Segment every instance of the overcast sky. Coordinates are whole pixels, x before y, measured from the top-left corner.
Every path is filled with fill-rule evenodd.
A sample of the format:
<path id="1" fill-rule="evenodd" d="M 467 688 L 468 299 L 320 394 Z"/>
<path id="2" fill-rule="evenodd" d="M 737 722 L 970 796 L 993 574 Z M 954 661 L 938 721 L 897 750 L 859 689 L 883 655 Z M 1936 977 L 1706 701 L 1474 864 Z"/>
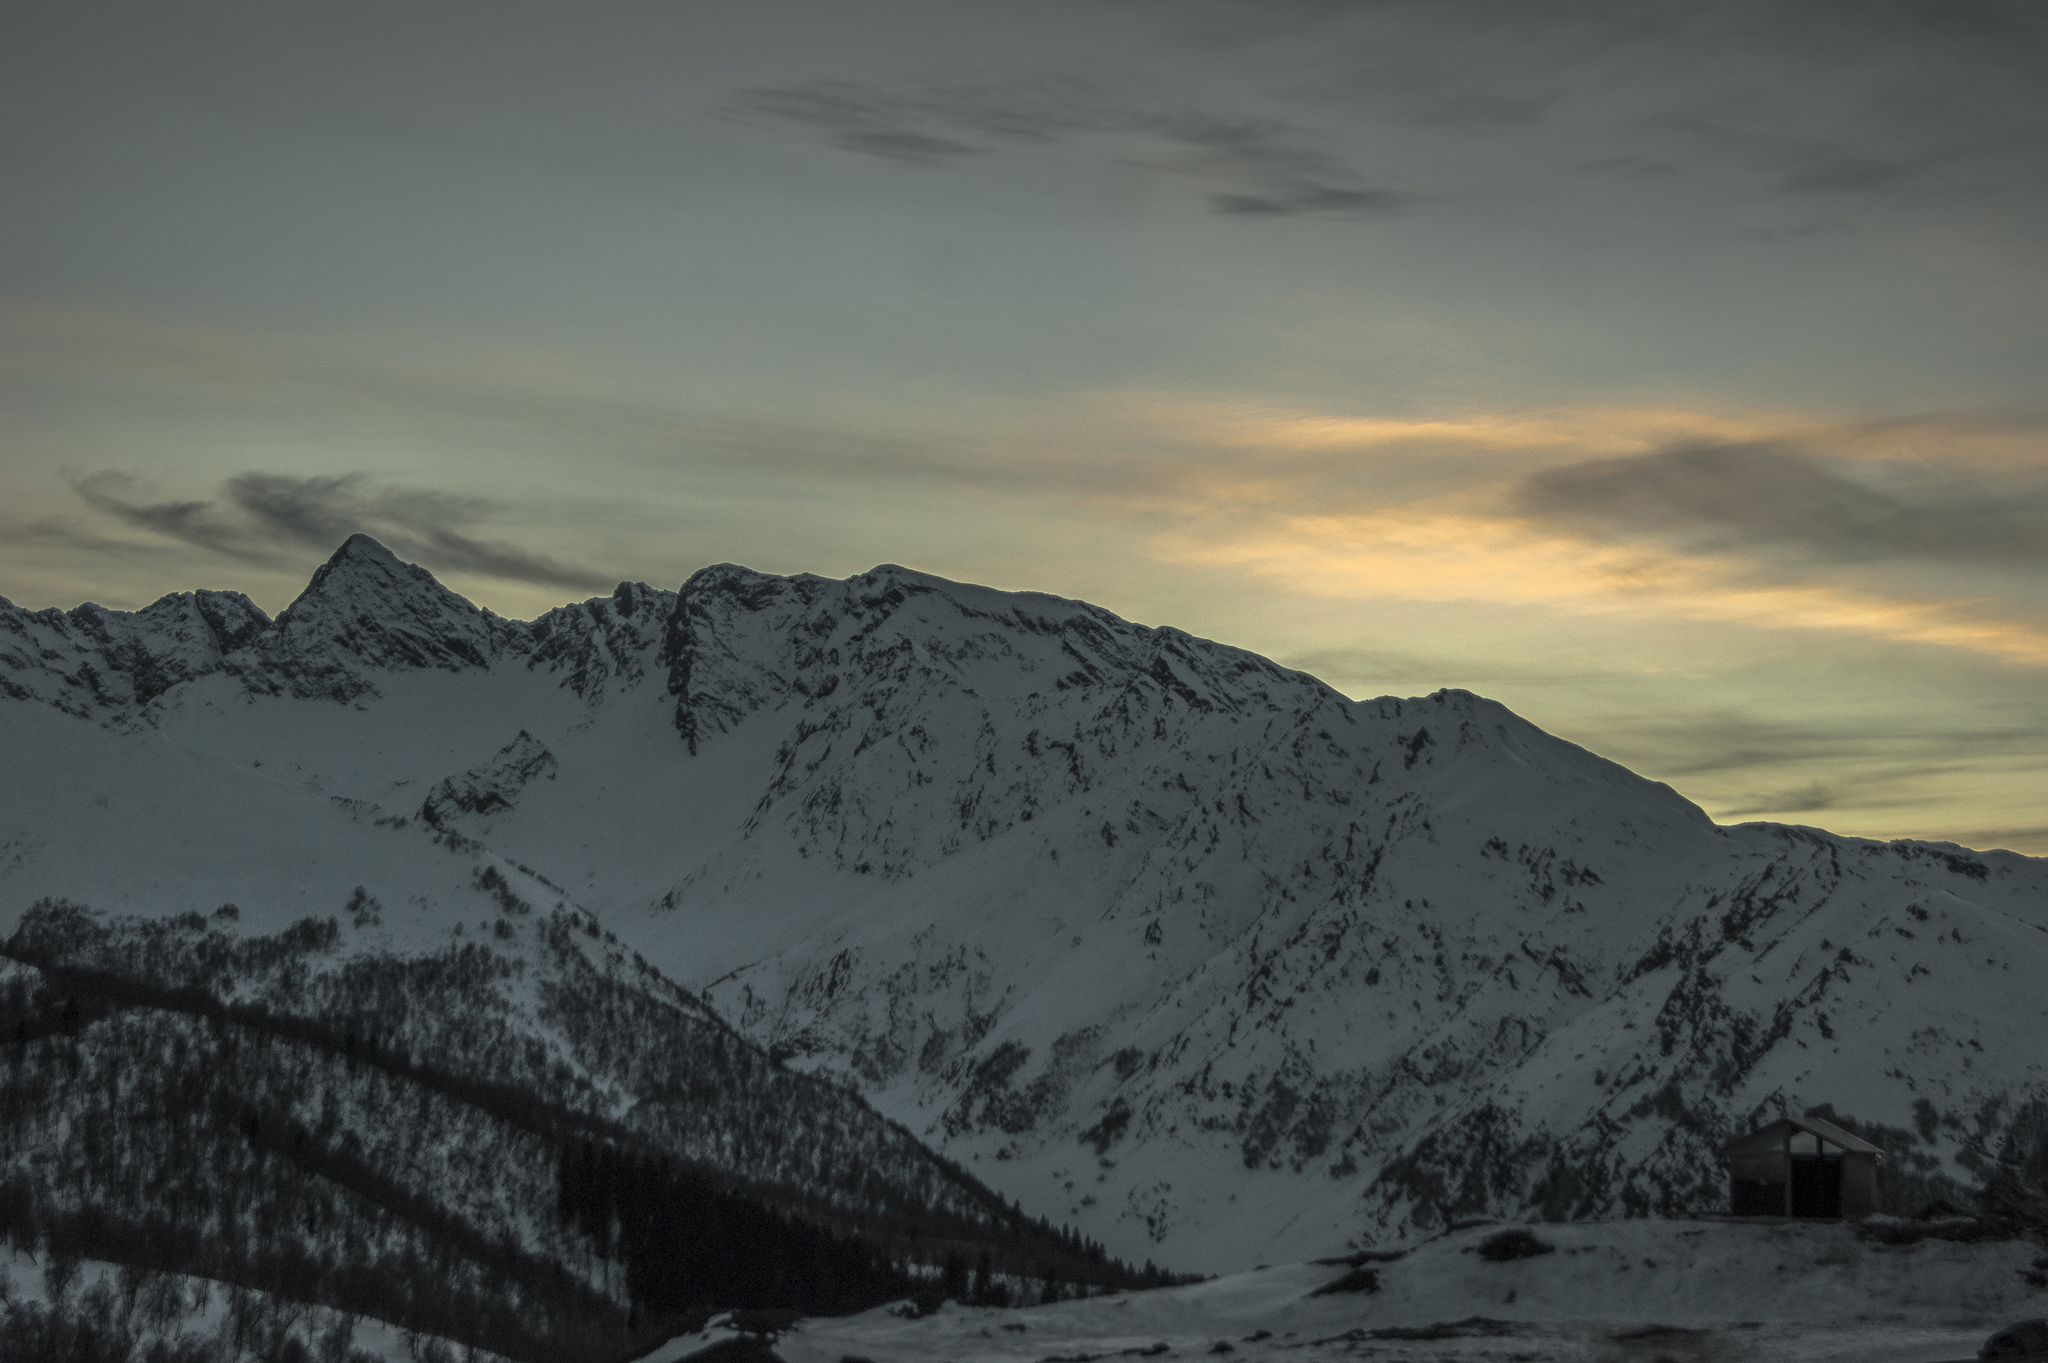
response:
<path id="1" fill-rule="evenodd" d="M 671 588 L 709 562 L 844 576 L 887 561 L 1002 587 L 1047 590 L 1263 652 L 1359 696 L 1465 686 L 1686 793 L 1722 821 L 1761 818 L 2048 853 L 2048 8 L 2034 3 L 1119 0 L 580 3 L 88 4 L 10 5 L 0 88 L 0 593 L 25 606 L 139 606 L 172 589 L 241 588 L 274 613 L 349 531 L 365 529 L 481 604 L 519 618 L 634 578 Z"/>

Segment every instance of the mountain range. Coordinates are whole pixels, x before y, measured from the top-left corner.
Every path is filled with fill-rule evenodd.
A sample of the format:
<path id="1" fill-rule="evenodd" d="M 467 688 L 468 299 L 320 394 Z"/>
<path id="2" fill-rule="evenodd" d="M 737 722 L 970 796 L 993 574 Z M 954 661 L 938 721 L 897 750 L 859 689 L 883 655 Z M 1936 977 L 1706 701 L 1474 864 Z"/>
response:
<path id="1" fill-rule="evenodd" d="M 1820 1111 L 1885 1147 L 1888 1210 L 2048 1182 L 2048 860 L 1929 841 L 1878 842 L 1774 823 L 1719 827 L 1683 797 L 1463 691 L 1360 701 L 1253 654 L 1053 596 L 992 591 L 889 565 L 842 581 L 711 566 L 671 592 L 636 583 L 523 623 L 499 618 L 356 535 L 274 621 L 239 593 L 179 592 L 138 611 L 0 609 L 0 927 L 21 980 L 24 1045 L 55 981 L 118 982 L 71 1030 L 109 1027 L 183 989 L 188 1021 L 263 1017 L 275 1044 L 403 1046 L 458 1130 L 482 1085 L 547 1109 L 523 1125 L 531 1206 L 554 1198 L 548 1140 L 636 1141 L 845 1235 L 868 1234 L 914 1204 L 949 1244 L 1023 1235 L 1014 1273 L 1071 1250 L 1070 1281 L 1107 1256 L 1208 1273 L 1412 1240 L 1472 1216 L 1567 1220 L 1670 1214 L 1725 1206 L 1719 1145 L 1779 1113 Z M 449 1179 L 460 1141 L 399 1158 L 370 1106 L 338 1115 L 325 1137 Z M 529 1213 L 491 1209 L 488 1171 L 470 1170 L 464 1224 L 538 1255 Z M 38 1159 L 26 1134 L 10 1146 L 16 1179 Z M 80 1174 L 71 1212 L 93 1206 L 99 1182 Z M 612 1271 L 600 1254 L 584 1275 L 601 1296 Z"/>

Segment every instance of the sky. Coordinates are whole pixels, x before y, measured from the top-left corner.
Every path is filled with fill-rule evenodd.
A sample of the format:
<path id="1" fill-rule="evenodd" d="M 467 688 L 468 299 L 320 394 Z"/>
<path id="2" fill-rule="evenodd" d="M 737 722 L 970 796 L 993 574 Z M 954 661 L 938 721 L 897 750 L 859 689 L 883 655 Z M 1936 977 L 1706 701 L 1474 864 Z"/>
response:
<path id="1" fill-rule="evenodd" d="M 1721 822 L 1763 819 L 2048 853 L 2048 5 L 1973 0 L 1413 0 L 672 0 L 668 3 L 49 4 L 17 2 L 0 73 L 0 593 L 23 607 L 142 606 L 171 590 L 240 589 L 275 613 L 351 531 L 367 531 L 486 608 L 521 619 L 632 578 L 671 588 L 712 562 L 841 577 L 887 562 L 1008 589 L 1045 590 L 1261 652 L 1359 697 L 1465 687 L 1688 795 Z"/>

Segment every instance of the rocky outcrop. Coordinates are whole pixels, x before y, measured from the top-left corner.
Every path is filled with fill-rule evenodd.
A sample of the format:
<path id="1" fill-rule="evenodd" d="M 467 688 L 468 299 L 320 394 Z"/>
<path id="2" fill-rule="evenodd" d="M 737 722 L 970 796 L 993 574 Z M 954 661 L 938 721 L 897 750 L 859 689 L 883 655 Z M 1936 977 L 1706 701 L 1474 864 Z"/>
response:
<path id="1" fill-rule="evenodd" d="M 120 612 L 89 603 L 67 612 L 51 609 L 30 613 L 0 598 L 0 694 L 13 699 L 39 701 L 84 719 L 129 720 L 175 687 L 221 670 L 225 658 L 246 646 L 271 626 L 271 620 L 244 595 L 233 592 L 199 591 L 170 594 L 138 612 Z"/>

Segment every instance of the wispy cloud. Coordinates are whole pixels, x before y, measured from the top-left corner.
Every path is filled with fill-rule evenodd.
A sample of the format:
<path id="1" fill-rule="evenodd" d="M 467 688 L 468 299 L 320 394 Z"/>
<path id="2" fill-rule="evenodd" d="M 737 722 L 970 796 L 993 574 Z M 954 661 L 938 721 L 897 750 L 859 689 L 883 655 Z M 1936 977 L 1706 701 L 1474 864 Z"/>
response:
<path id="1" fill-rule="evenodd" d="M 1811 782 L 1798 787 L 1751 798 L 1758 802 L 1748 807 L 1719 810 L 1723 818 L 1738 818 L 1766 814 L 1780 815 L 1818 812 L 1837 807 L 1838 799 L 1834 788 L 1823 782 Z"/>
<path id="2" fill-rule="evenodd" d="M 133 478 L 110 469 L 73 480 L 73 489 L 87 505 L 128 525 L 226 557 L 276 567 L 281 560 L 274 547 L 257 543 L 243 530 L 223 520 L 212 500 L 132 501 Z M 51 522 L 52 533 L 62 533 L 62 523 Z"/>
<path id="3" fill-rule="evenodd" d="M 1373 141 L 1398 144 L 1408 132 L 1514 135 L 1515 163 L 1505 163 L 1471 142 L 1425 163 L 1447 202 L 1542 201 L 1563 187 L 1573 199 L 1601 196 L 1600 219 L 1690 193 L 1693 220 L 1724 222 L 1733 235 L 1786 243 L 1824 244 L 1864 216 L 1879 222 L 1899 208 L 1943 217 L 1997 206 L 2035 218 L 2048 188 L 2037 150 L 2048 119 L 2037 93 L 2048 80 L 2048 23 L 2041 6 L 2022 3 L 1866 4 L 1822 0 L 1791 6 L 1760 0 L 1699 4 L 1585 5 L 1563 0 L 1461 0 L 1431 5 L 1280 5 L 1209 51 L 1222 55 L 1285 50 L 1313 74 L 1295 86 L 1308 125 L 1345 128 L 1344 110 L 1363 115 Z"/>
<path id="4" fill-rule="evenodd" d="M 1618 750 L 1655 751 L 1659 769 L 1674 778 L 1745 772 L 1782 785 L 1787 769 L 1853 766 L 1861 770 L 1884 769 L 1894 778 L 1919 777 L 2036 749 L 2048 735 L 2048 722 L 1988 725 L 1954 716 L 1926 713 L 1913 722 L 1876 728 L 1859 721 L 1803 719 L 1793 722 L 1782 713 L 1758 708 L 1709 707 L 1681 713 L 1616 719 L 1611 733 Z M 1765 797 L 1745 796 L 1751 804 Z"/>
<path id="5" fill-rule="evenodd" d="M 839 149 L 922 166 L 943 166 L 1018 145 L 1062 143 L 1088 138 L 1147 138 L 1155 150 L 1134 154 L 1120 143 L 1114 154 L 1133 166 L 1205 185 L 1210 206 L 1219 213 L 1259 216 L 1314 214 L 1373 216 L 1402 212 L 1421 201 L 1422 195 L 1372 182 L 1345 158 L 1318 146 L 1305 130 L 1280 119 L 1213 112 L 1181 99 L 1146 99 L 1068 76 L 981 82 L 950 82 L 893 90 L 849 80 L 818 80 L 738 92 L 727 105 L 732 116 L 802 128 Z M 1481 103 L 1461 113 L 1466 118 L 1513 117 L 1515 110 Z"/>
<path id="6" fill-rule="evenodd" d="M 1696 549 L 1720 550 L 1742 545 L 1770 545 L 1838 563 L 1900 558 L 1976 562 L 2048 562 L 2048 481 L 2013 487 L 1974 484 L 1956 475 L 1922 479 L 1909 497 L 1872 486 L 1854 476 L 1855 465 L 1824 460 L 1775 442 L 1689 445 L 1647 454 L 1590 461 L 1538 473 L 1521 482 L 1516 500 L 1529 517 L 1597 537 L 1669 537 Z"/>
<path id="7" fill-rule="evenodd" d="M 90 392 L 98 405 L 127 404 L 136 420 L 152 420 L 168 392 L 188 409 L 206 404 L 239 417 L 277 413 L 296 430 L 318 420 L 346 426 L 391 425 L 432 433 L 459 448 L 536 436 L 630 461 L 692 455 L 803 473 L 913 466 L 925 473 L 945 467 L 971 477 L 974 458 L 898 436 L 812 423 L 777 414 L 742 418 L 624 398 L 572 356 L 489 346 L 399 345 L 388 337 L 275 335 L 165 322 L 130 312 L 24 307 L 0 309 L 0 383 Z"/>
<path id="8" fill-rule="evenodd" d="M 1900 151 L 1894 145 L 1878 149 L 1842 144 L 1805 147 L 1788 146 L 1783 154 L 1796 162 L 1773 186 L 1790 193 L 1844 195 L 1897 195 L 1963 187 L 1983 178 L 2008 179 L 2015 170 L 2036 189 L 2044 178 L 2037 171 L 2028 176 L 2023 168 L 2037 154 L 2042 125 L 2038 114 L 2031 127 L 2000 132 L 1998 136 L 1960 138 Z"/>
<path id="9" fill-rule="evenodd" d="M 87 505 L 126 524 L 229 559 L 271 567 L 290 567 L 303 559 L 295 550 L 331 551 L 356 530 L 369 532 L 402 554 L 433 569 L 543 586 L 598 590 L 613 584 L 611 578 L 501 540 L 483 538 L 473 532 L 503 509 L 490 499 L 377 482 L 360 473 L 314 476 L 251 472 L 230 478 L 215 499 L 152 501 L 140 496 L 136 479 L 119 471 L 103 471 L 74 480 L 73 488 Z"/>
<path id="10" fill-rule="evenodd" d="M 1952 834 L 1949 839 L 1967 847 L 1982 849 L 2002 849 L 2020 851 L 2036 856 L 2048 854 L 2048 824 L 2023 827 L 1982 828 Z"/>

